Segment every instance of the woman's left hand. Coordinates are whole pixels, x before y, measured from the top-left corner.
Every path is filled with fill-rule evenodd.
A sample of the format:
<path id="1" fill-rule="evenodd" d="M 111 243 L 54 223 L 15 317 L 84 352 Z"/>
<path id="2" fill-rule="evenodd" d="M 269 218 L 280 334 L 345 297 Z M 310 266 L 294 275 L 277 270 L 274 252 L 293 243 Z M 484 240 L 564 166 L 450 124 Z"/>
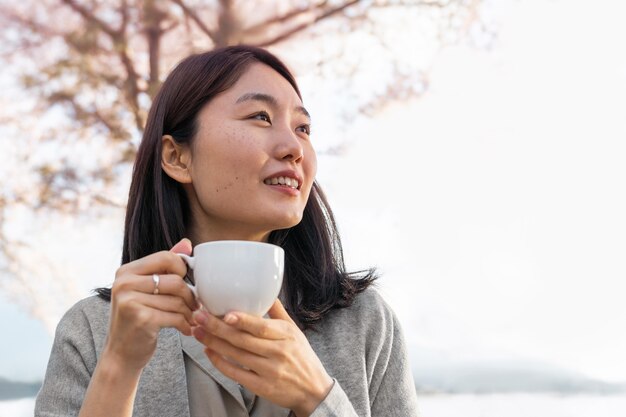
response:
<path id="1" fill-rule="evenodd" d="M 333 382 L 302 332 L 290 317 L 279 300 L 276 300 L 268 312 L 270 318 L 266 319 L 239 312 L 228 313 L 222 320 L 204 311 L 199 310 L 193 314 L 198 325 L 193 330 L 194 337 L 206 346 L 205 352 L 215 367 L 228 377 L 244 386 L 251 391 L 282 407 L 290 409 L 299 417 L 308 417 L 326 396 L 332 387 Z"/>

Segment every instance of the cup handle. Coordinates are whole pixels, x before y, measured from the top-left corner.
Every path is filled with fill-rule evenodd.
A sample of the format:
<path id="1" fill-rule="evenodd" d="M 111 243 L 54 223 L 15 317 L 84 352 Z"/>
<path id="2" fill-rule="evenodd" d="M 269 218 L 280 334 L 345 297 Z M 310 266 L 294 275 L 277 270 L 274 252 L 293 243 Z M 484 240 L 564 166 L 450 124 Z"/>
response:
<path id="1" fill-rule="evenodd" d="M 195 258 L 181 253 L 176 253 L 176 256 L 177 255 L 183 259 L 183 260 L 187 265 L 187 266 L 193 270 L 195 266 Z M 186 283 L 186 284 L 192 292 L 194 295 L 196 299 L 198 299 L 198 295 L 197 290 L 195 286 L 189 283 Z"/>
<path id="2" fill-rule="evenodd" d="M 187 285 L 194 295 L 195 298 L 198 299 L 198 295 L 197 290 L 195 286 L 189 283 L 184 283 Z"/>
<path id="3" fill-rule="evenodd" d="M 175 254 L 182 258 L 185 263 L 193 270 L 195 267 L 195 258 L 185 254 L 179 253 L 177 253 Z"/>

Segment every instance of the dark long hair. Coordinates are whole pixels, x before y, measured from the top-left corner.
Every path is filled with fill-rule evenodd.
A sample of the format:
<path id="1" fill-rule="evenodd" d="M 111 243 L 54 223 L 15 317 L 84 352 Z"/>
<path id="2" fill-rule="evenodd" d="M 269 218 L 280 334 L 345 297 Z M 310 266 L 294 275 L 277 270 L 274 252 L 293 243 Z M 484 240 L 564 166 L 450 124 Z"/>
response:
<path id="1" fill-rule="evenodd" d="M 169 177 L 161 168 L 161 142 L 163 135 L 169 134 L 179 143 L 191 143 L 197 130 L 197 114 L 212 98 L 232 87 L 252 63 L 259 62 L 269 66 L 286 79 L 301 98 L 301 94 L 294 78 L 286 66 L 276 57 L 264 49 L 241 45 L 222 48 L 188 57 L 179 63 L 166 79 L 153 102 L 134 166 L 126 214 L 122 259 L 124 264 L 162 250 L 168 250 L 185 236 L 191 215 L 187 196 L 181 184 Z M 320 186 L 314 182 L 301 222 L 294 227 L 273 231 L 268 241 L 285 248 L 285 270 L 282 292 L 285 307 L 295 321 L 303 328 L 310 328 L 332 309 L 348 307 L 356 296 L 377 279 L 374 269 L 350 273 L 345 268 L 341 243 L 334 217 Z M 111 288 L 97 288 L 99 297 L 110 300 Z"/>

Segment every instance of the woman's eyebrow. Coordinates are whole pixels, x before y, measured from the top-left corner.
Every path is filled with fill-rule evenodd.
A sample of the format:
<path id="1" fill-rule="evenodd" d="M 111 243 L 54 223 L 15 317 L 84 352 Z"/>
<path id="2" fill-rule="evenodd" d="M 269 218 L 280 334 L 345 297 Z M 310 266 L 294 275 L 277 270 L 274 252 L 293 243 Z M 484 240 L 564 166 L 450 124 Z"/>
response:
<path id="1" fill-rule="evenodd" d="M 251 100 L 264 102 L 273 107 L 278 107 L 278 102 L 276 98 L 270 95 L 262 93 L 246 93 L 238 98 L 236 101 L 236 104 Z M 302 114 L 307 117 L 310 122 L 311 117 L 308 111 L 302 106 L 296 106 L 294 110 Z"/>
<path id="2" fill-rule="evenodd" d="M 306 117 L 308 118 L 310 124 L 311 120 L 311 117 L 308 111 L 302 106 L 298 106 L 294 109 L 298 112 L 302 114 Z"/>
<path id="3" fill-rule="evenodd" d="M 246 93 L 237 99 L 236 104 L 251 100 L 264 102 L 270 105 L 270 106 L 277 107 L 278 105 L 277 99 L 270 95 L 262 93 Z"/>

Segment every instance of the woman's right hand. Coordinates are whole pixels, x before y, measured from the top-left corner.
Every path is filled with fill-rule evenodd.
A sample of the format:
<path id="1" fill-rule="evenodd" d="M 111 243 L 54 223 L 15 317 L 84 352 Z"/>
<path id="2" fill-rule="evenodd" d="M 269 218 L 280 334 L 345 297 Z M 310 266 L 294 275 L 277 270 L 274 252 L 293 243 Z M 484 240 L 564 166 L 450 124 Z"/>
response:
<path id="1" fill-rule="evenodd" d="M 191 326 L 195 324 L 191 313 L 199 307 L 195 298 L 183 279 L 187 271 L 187 266 L 176 253 L 192 254 L 191 242 L 184 238 L 169 251 L 161 251 L 123 265 L 117 271 L 111 294 L 111 313 L 109 330 L 103 354 L 129 371 L 140 371 L 147 363 L 154 353 L 160 329 L 168 327 L 176 328 L 185 335 L 191 335 Z M 152 274 L 158 274 L 160 278 L 158 287 L 159 293 L 153 294 L 155 287 Z"/>

